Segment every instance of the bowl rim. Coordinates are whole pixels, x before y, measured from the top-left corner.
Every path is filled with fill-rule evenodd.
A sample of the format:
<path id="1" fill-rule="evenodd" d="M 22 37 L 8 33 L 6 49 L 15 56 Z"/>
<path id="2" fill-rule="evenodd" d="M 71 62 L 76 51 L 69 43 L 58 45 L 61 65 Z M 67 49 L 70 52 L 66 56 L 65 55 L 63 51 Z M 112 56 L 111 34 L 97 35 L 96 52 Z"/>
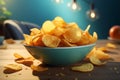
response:
<path id="1" fill-rule="evenodd" d="M 25 47 L 29 47 L 34 48 L 32 47 L 36 48 L 47 49 L 67 49 L 80 48 L 92 46 L 95 46 L 96 45 L 96 41 L 95 43 L 83 45 L 78 46 L 66 47 L 58 47 L 54 48 L 48 47 L 34 46 L 23 44 Z"/>

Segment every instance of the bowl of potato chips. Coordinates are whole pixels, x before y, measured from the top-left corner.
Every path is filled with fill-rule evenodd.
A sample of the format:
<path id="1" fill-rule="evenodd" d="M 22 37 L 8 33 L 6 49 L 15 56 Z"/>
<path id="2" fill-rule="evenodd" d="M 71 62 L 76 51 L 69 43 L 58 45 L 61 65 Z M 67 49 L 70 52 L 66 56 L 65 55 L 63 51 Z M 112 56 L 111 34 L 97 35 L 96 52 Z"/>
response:
<path id="1" fill-rule="evenodd" d="M 63 47 L 53 48 L 43 47 L 33 46 L 29 46 L 25 45 L 26 49 L 32 54 L 32 56 L 39 60 L 44 64 L 52 65 L 55 66 L 53 65 L 57 66 L 61 66 L 73 64 L 78 62 L 85 58 L 85 57 L 92 49 L 95 45 L 96 44 L 92 44 L 83 46 L 69 47 Z"/>
<path id="2" fill-rule="evenodd" d="M 77 62 L 80 61 L 85 58 L 88 53 L 92 50 L 95 45 L 95 43 L 97 40 L 97 33 L 95 32 L 93 32 L 92 36 L 89 32 L 90 26 L 89 24 L 85 30 L 83 30 L 74 22 L 68 23 L 64 21 L 61 17 L 54 17 L 56 18 L 52 20 L 53 21 L 49 20 L 45 21 L 40 29 L 35 28 L 31 29 L 31 31 L 30 35 L 24 34 L 24 39 L 25 37 L 24 44 L 25 48 L 29 51 L 32 56 L 41 61 L 42 61 L 43 64 L 54 65 L 58 66 L 65 65 L 69 65 Z"/>

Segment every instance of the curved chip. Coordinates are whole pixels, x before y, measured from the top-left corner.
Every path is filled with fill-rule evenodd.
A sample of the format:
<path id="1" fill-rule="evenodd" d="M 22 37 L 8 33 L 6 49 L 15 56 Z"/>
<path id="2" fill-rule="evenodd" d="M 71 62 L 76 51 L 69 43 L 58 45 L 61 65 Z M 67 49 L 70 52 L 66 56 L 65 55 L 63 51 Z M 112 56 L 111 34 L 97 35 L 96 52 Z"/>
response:
<path id="1" fill-rule="evenodd" d="M 76 66 L 72 67 L 72 70 L 77 71 L 85 72 L 89 72 L 93 70 L 94 69 L 94 65 L 91 63 L 85 63 L 79 66 Z"/>
<path id="2" fill-rule="evenodd" d="M 75 28 L 71 28 L 63 34 L 64 38 L 69 42 L 72 43 L 76 43 L 80 41 L 81 37 L 81 31 L 79 29 Z"/>
<path id="3" fill-rule="evenodd" d="M 101 59 L 98 59 L 95 55 L 90 57 L 90 62 L 94 64 L 95 65 L 103 65 L 107 62 L 103 62 L 99 60 Z"/>
<path id="4" fill-rule="evenodd" d="M 52 23 L 52 21 L 47 20 L 49 21 L 45 21 L 42 26 L 42 30 L 46 33 L 49 33 L 57 27 Z"/>
<path id="5" fill-rule="evenodd" d="M 42 39 L 42 43 L 43 42 L 45 46 L 49 47 L 53 47 L 54 48 L 58 46 L 61 40 L 59 40 L 61 39 L 57 37 L 52 35 L 46 34 L 47 35 L 43 35 Z"/>

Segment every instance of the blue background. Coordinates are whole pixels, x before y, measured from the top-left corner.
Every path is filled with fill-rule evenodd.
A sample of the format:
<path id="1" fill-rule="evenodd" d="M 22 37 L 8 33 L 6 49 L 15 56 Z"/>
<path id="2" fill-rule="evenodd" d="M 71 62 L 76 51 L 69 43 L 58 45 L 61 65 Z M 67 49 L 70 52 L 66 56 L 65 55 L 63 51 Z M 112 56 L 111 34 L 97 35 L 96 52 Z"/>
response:
<path id="1" fill-rule="evenodd" d="M 53 1 L 55 0 L 6 0 L 7 5 L 5 6 L 9 9 L 8 10 L 12 12 L 12 16 L 10 18 L 15 20 L 31 22 L 40 25 L 38 26 L 42 26 L 42 23 L 46 20 L 53 20 L 56 16 L 60 16 L 67 22 L 75 22 L 83 29 L 85 29 L 88 24 L 92 25 L 91 26 L 90 31 L 91 34 L 94 31 L 96 31 L 98 34 L 99 39 L 107 39 L 107 38 L 109 35 L 109 30 L 111 26 L 116 25 L 120 25 L 120 8 L 119 10 L 120 4 L 120 0 L 77 0 L 78 4 L 81 6 L 81 10 L 77 11 L 74 11 L 70 9 L 67 5 L 72 0 L 64 0 L 64 2 L 60 4 L 57 4 Z M 99 14 L 99 18 L 96 20 L 91 20 L 87 17 L 86 13 L 90 8 L 90 3 L 93 2 L 94 2 L 95 6 L 95 8 L 98 12 Z"/>

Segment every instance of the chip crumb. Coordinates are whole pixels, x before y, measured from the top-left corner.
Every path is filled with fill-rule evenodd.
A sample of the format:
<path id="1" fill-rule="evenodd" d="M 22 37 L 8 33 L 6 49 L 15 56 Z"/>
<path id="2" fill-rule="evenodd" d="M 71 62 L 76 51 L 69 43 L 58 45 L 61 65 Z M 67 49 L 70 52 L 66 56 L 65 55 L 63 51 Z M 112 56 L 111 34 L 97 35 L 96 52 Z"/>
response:
<path id="1" fill-rule="evenodd" d="M 18 75 L 22 75 L 20 72 Z"/>
<path id="2" fill-rule="evenodd" d="M 74 80 L 78 80 L 77 76 L 75 79 L 74 77 Z"/>
<path id="3" fill-rule="evenodd" d="M 8 75 L 4 76 L 7 77 L 8 77 Z"/>

